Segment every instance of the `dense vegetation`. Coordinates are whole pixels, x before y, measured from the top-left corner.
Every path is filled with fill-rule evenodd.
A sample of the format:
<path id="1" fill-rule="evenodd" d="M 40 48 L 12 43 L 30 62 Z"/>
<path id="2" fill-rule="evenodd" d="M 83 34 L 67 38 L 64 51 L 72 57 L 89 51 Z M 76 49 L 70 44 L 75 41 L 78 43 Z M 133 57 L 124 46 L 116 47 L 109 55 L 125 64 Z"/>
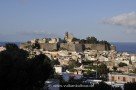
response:
<path id="1" fill-rule="evenodd" d="M 136 82 L 134 83 L 126 83 L 124 86 L 124 90 L 136 90 Z"/>
<path id="2" fill-rule="evenodd" d="M 103 40 L 101 41 L 97 40 L 97 38 L 95 37 L 86 37 L 88 38 L 84 39 L 73 38 L 72 42 L 73 40 L 73 42 L 77 41 L 82 44 L 98 44 L 105 45 L 106 49 L 109 50 L 111 45 L 109 42 Z"/>
<path id="3" fill-rule="evenodd" d="M 47 56 L 40 54 L 41 55 L 37 55 L 33 58 L 27 58 L 29 54 L 28 52 L 18 48 L 18 46 L 14 44 L 6 44 L 6 50 L 1 52 L 0 53 L 0 90 L 34 90 L 38 89 L 38 90 L 44 86 L 44 81 L 46 81 L 52 74 L 53 76 L 53 69 L 51 65 L 50 60 Z"/>
<path id="4" fill-rule="evenodd" d="M 82 40 L 77 39 L 75 40 L 79 40 L 80 44 L 81 43 L 94 44 L 101 44 L 110 45 L 110 43 L 106 41 L 102 40 L 102 41 L 97 40 L 97 38 L 95 37 L 88 37 L 85 39 L 80 39 Z"/>
<path id="5" fill-rule="evenodd" d="M 128 65 L 127 64 L 122 62 L 121 61 L 118 65 L 119 67 L 123 67 Z"/>

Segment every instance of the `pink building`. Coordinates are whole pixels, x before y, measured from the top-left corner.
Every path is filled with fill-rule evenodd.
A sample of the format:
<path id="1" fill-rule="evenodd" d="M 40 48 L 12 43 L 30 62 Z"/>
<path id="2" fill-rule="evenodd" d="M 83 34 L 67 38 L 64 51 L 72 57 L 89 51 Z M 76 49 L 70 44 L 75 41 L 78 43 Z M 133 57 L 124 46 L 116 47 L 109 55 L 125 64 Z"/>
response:
<path id="1" fill-rule="evenodd" d="M 113 73 L 108 75 L 109 77 L 109 81 L 119 83 L 123 83 L 132 82 L 136 82 L 136 74 L 125 74 L 117 73 Z"/>

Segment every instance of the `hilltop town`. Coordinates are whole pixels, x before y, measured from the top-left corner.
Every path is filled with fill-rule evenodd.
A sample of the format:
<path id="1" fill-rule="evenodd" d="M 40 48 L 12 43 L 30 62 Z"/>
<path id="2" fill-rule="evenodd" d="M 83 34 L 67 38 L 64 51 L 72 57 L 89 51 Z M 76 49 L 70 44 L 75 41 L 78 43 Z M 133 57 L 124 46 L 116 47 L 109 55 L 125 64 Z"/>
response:
<path id="1" fill-rule="evenodd" d="M 52 61 L 55 71 L 56 75 L 61 75 L 65 81 L 67 81 L 72 77 L 74 77 L 74 79 L 83 79 L 84 77 L 85 81 L 83 82 L 91 82 L 87 80 L 96 80 L 98 80 L 93 82 L 101 82 L 101 80 L 103 80 L 108 84 L 112 84 L 108 82 L 113 82 L 115 86 L 115 84 L 121 84 L 121 85 L 128 82 L 136 82 L 136 54 L 130 54 L 126 52 L 124 52 L 120 53 L 116 51 L 116 47 L 108 42 L 106 41 L 100 41 L 96 39 L 98 38 L 92 37 L 88 37 L 85 39 L 79 39 L 75 37 L 67 32 L 66 32 L 64 36 L 64 39 L 58 38 L 52 38 L 34 39 L 21 44 L 20 48 L 25 50 L 29 52 L 29 58 L 35 57 L 35 55 L 43 54 L 49 57 Z M 5 50 L 2 46 L 0 51 Z"/>
<path id="2" fill-rule="evenodd" d="M 97 64 L 97 66 L 106 65 L 106 66 L 108 70 L 107 72 L 111 71 L 112 72 L 116 73 L 115 76 L 117 75 L 120 76 L 120 74 L 123 75 L 125 75 L 125 77 L 130 77 L 129 74 L 132 73 L 136 73 L 136 55 L 134 54 L 130 54 L 126 52 L 120 53 L 117 52 L 115 46 L 106 41 L 100 41 L 98 40 L 94 37 L 88 37 L 85 39 L 79 39 L 75 37 L 67 32 L 66 31 L 64 38 L 65 39 L 55 38 L 51 38 L 35 39 L 27 42 L 20 45 L 20 48 L 24 49 L 30 52 L 31 56 L 30 58 L 34 56 L 36 54 L 42 54 L 40 53 L 47 55 L 50 59 L 55 61 L 56 63 L 54 66 L 57 73 L 62 75 L 64 71 L 65 72 L 76 75 L 75 76 L 75 77 L 78 76 L 77 78 L 81 77 L 85 74 L 94 73 L 92 72 L 97 72 L 96 68 L 95 68 Z M 135 79 L 131 79 L 127 80 L 127 78 L 123 79 L 119 79 L 113 78 L 114 74 L 111 76 L 113 77 L 112 80 L 109 73 L 109 79 L 110 81 L 123 82 L 136 81 L 136 77 L 133 78 Z M 103 77 L 102 74 L 104 73 L 98 75 L 101 77 Z"/>
<path id="3" fill-rule="evenodd" d="M 71 34 L 70 34 L 67 32 L 66 31 L 64 38 L 65 39 L 57 38 L 50 38 L 36 39 L 29 41 L 25 43 L 22 43 L 20 47 L 26 49 L 24 48 L 31 49 L 29 48 L 37 49 L 35 48 L 39 49 L 43 49 L 43 51 L 58 51 L 65 50 L 73 52 L 75 51 L 76 52 L 82 52 L 86 50 L 96 50 L 101 51 L 116 50 L 115 46 L 111 45 L 109 42 L 105 41 L 98 41 L 97 38 L 93 37 L 88 37 L 85 39 L 81 39 L 81 40 L 75 37 Z"/>

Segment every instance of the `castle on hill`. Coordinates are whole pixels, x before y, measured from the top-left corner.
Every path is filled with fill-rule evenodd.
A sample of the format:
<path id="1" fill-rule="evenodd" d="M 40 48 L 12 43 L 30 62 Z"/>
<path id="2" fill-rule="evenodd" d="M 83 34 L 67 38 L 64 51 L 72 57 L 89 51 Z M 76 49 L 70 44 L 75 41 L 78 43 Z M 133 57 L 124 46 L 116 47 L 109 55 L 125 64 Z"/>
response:
<path id="1" fill-rule="evenodd" d="M 42 49 L 46 51 L 54 51 L 65 50 L 70 51 L 83 52 L 85 50 L 96 50 L 101 51 L 116 50 L 116 47 L 115 46 L 110 44 L 109 42 L 105 41 L 99 41 L 94 37 L 88 37 L 85 39 L 79 39 L 75 37 L 71 34 L 67 32 L 66 31 L 64 38 L 65 39 L 57 38 L 51 38 L 35 39 L 31 40 L 21 44 L 20 47 L 24 49 L 27 48 L 33 48 Z"/>

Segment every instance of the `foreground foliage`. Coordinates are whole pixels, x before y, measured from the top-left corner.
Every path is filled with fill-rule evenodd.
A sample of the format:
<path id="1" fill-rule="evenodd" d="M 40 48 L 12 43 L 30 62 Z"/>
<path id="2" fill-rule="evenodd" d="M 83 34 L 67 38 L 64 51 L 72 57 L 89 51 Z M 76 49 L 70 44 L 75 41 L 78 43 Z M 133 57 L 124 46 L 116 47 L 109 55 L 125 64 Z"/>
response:
<path id="1" fill-rule="evenodd" d="M 6 50 L 1 52 L 0 53 L 0 90 L 34 90 L 40 88 L 42 88 L 44 85 L 44 81 L 48 79 L 53 73 L 53 69 L 51 65 L 50 60 L 47 56 L 41 54 L 36 56 L 33 58 L 29 59 L 27 58 L 29 54 L 28 53 L 28 52 L 18 48 L 19 47 L 14 44 L 7 44 L 6 46 Z"/>

